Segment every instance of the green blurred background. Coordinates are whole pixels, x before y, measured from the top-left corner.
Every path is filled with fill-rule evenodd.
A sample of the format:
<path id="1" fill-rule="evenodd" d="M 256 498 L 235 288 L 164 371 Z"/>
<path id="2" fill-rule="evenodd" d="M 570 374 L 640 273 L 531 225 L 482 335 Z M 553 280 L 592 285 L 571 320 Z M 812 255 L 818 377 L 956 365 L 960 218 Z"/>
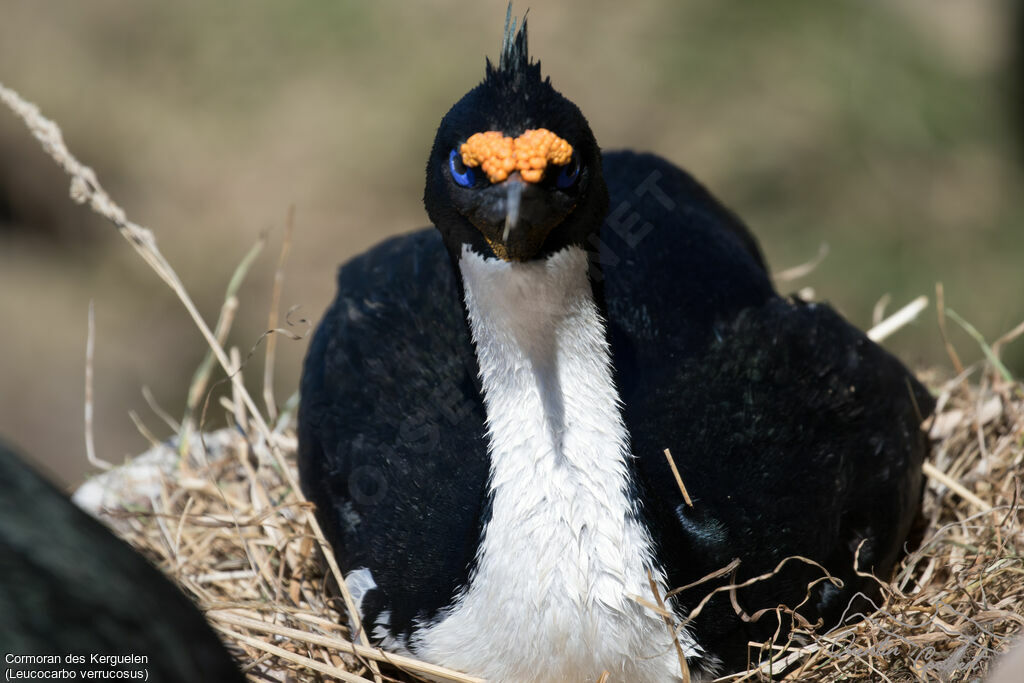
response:
<path id="1" fill-rule="evenodd" d="M 653 150 L 690 170 L 751 225 L 776 271 L 808 261 L 827 243 L 830 254 L 814 273 L 783 288 L 812 287 L 860 327 L 869 327 L 875 301 L 890 293 L 890 311 L 943 282 L 948 304 L 992 340 L 1024 319 L 1024 199 L 1019 135 L 1019 39 L 1013 32 L 1018 6 L 1008 0 L 798 0 L 754 2 L 643 0 L 634 3 L 580 1 L 534 4 L 530 10 L 531 47 L 555 85 L 585 111 L 602 146 Z M 18 90 L 62 126 L 70 148 L 94 170 L 133 220 L 150 227 L 212 325 L 233 268 L 262 232 L 269 230 L 269 244 L 242 290 L 240 316 L 230 340 L 246 354 L 265 329 L 274 269 L 289 205 L 296 206 L 295 236 L 281 305 L 315 322 L 332 295 L 335 266 L 384 237 L 426 224 L 421 202 L 423 167 L 436 125 L 449 106 L 482 77 L 484 55 L 496 56 L 505 12 L 504 2 L 374 2 L 257 0 L 150 2 L 125 0 L 1 0 L 0 5 L 0 81 Z M 87 302 L 96 304 L 95 423 L 98 454 L 117 463 L 148 446 L 128 415 L 133 410 L 160 439 L 171 433 L 141 398 L 144 385 L 169 412 L 180 417 L 189 380 L 204 351 L 203 341 L 173 296 L 109 225 L 67 199 L 67 181 L 12 115 L 2 109 L 0 120 L 0 431 L 68 484 L 87 471 L 82 435 Z M 886 344 L 916 368 L 950 368 L 931 309 Z M 278 346 L 277 391 L 280 402 L 294 392 L 306 342 L 281 339 Z M 981 357 L 978 345 L 957 329 L 952 339 L 966 362 Z M 1024 375 L 1023 339 L 1005 349 L 1010 368 Z M 263 357 L 260 349 L 246 368 L 247 382 L 259 391 Z M 223 410 L 214 403 L 209 426 L 225 424 Z"/>

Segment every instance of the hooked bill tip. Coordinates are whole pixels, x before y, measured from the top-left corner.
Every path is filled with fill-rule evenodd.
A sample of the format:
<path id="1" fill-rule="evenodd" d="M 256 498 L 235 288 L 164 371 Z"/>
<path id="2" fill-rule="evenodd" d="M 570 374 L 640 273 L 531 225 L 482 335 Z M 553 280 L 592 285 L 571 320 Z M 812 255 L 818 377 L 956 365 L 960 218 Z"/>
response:
<path id="1" fill-rule="evenodd" d="M 504 230 L 502 237 L 502 242 L 507 242 L 511 231 L 517 224 L 519 216 L 520 202 L 522 192 L 524 185 L 520 182 L 509 182 L 506 197 L 506 214 Z"/>

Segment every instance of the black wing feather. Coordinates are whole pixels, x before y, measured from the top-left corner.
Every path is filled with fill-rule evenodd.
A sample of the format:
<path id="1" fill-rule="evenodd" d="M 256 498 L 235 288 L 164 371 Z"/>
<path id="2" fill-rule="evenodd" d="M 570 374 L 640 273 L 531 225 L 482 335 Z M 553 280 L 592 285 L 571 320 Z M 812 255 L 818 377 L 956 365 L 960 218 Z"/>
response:
<path id="1" fill-rule="evenodd" d="M 609 325 L 645 511 L 659 535 L 660 554 L 673 586 L 687 585 L 741 557 L 739 581 L 772 571 L 786 556 L 801 555 L 818 561 L 845 583 L 842 592 L 829 583 L 818 584 L 800 612 L 810 620 L 837 621 L 856 592 L 876 593 L 874 583 L 855 574 L 852 561 L 861 541 L 859 567 L 885 576 L 895 562 L 919 505 L 922 485 L 921 463 L 928 446 L 919 425 L 933 408 L 933 399 L 901 363 L 825 305 L 783 300 L 774 293 L 756 242 L 740 221 L 681 170 L 651 155 L 608 154 L 604 164 L 613 206 L 626 202 L 654 228 L 632 247 L 620 238 L 618 265 L 604 269 Z M 708 604 L 694 626 L 702 645 L 736 667 L 746 664 L 746 642 L 768 638 L 778 625 L 770 615 L 753 624 L 742 622 L 724 595 Z M 802 562 L 791 562 L 776 578 L 739 592 L 740 603 L 748 613 L 782 604 L 796 607 L 808 594 L 807 585 L 823 573 Z M 687 508 L 662 451 L 669 447 L 695 505 Z M 680 603 L 690 610 L 719 582 L 680 594 Z M 635 191 L 651 173 L 656 173 L 664 196 Z M 619 235 L 606 224 L 601 236 L 610 244 Z"/>
<path id="2" fill-rule="evenodd" d="M 621 398 L 628 404 L 633 395 L 661 375 L 664 368 L 672 368 L 706 344 L 716 321 L 733 319 L 742 309 L 763 304 L 775 295 L 757 244 L 744 225 L 684 171 L 655 155 L 621 151 L 604 154 L 604 174 L 610 193 L 610 213 L 602 227 L 599 249 L 600 268 L 595 279 L 605 303 Z"/>
<path id="3" fill-rule="evenodd" d="M 484 428 L 485 414 L 477 384 L 477 365 L 452 268 L 437 230 L 429 229 L 386 241 L 340 268 L 337 295 L 315 334 L 304 365 L 300 411 L 300 470 L 305 493 L 317 505 L 318 515 L 344 571 L 369 567 L 381 592 L 364 600 L 364 617 L 372 625 L 378 611 L 389 609 L 393 633 L 408 634 L 414 618 L 430 619 L 466 582 L 480 536 L 489 463 Z"/>

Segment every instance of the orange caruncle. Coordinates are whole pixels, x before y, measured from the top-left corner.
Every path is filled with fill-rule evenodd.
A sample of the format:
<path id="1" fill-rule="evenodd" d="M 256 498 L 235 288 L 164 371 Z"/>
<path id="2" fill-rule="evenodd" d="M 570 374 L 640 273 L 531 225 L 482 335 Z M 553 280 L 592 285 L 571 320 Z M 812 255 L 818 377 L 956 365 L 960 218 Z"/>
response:
<path id="1" fill-rule="evenodd" d="M 507 137 L 497 131 L 489 131 L 472 135 L 460 148 L 463 164 L 472 167 L 481 167 L 493 184 L 503 181 L 514 171 L 518 170 L 524 181 L 534 183 L 540 181 L 548 164 L 565 165 L 571 160 L 573 150 L 569 143 L 547 129 L 531 129 L 516 138 Z"/>

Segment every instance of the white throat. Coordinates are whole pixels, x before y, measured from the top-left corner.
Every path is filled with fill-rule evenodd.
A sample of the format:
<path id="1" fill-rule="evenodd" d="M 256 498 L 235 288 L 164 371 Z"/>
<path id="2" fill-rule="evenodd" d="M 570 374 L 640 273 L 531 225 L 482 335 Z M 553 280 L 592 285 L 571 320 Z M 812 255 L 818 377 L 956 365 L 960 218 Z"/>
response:
<path id="1" fill-rule="evenodd" d="M 491 511 L 471 578 L 451 608 L 417 637 L 412 648 L 422 657 L 496 681 L 595 681 L 605 669 L 619 681 L 668 681 L 680 678 L 678 656 L 667 626 L 660 617 L 634 600 L 635 595 L 652 601 L 649 572 L 664 595 L 666 581 L 653 560 L 651 538 L 635 516 L 629 489 L 629 442 L 613 377 L 605 327 L 593 298 L 586 252 L 570 246 L 539 262 L 513 263 L 482 257 L 465 247 L 459 262 L 465 288 L 465 300 L 480 369 L 489 438 Z M 678 639 L 688 656 L 699 650 L 685 632 Z"/>

